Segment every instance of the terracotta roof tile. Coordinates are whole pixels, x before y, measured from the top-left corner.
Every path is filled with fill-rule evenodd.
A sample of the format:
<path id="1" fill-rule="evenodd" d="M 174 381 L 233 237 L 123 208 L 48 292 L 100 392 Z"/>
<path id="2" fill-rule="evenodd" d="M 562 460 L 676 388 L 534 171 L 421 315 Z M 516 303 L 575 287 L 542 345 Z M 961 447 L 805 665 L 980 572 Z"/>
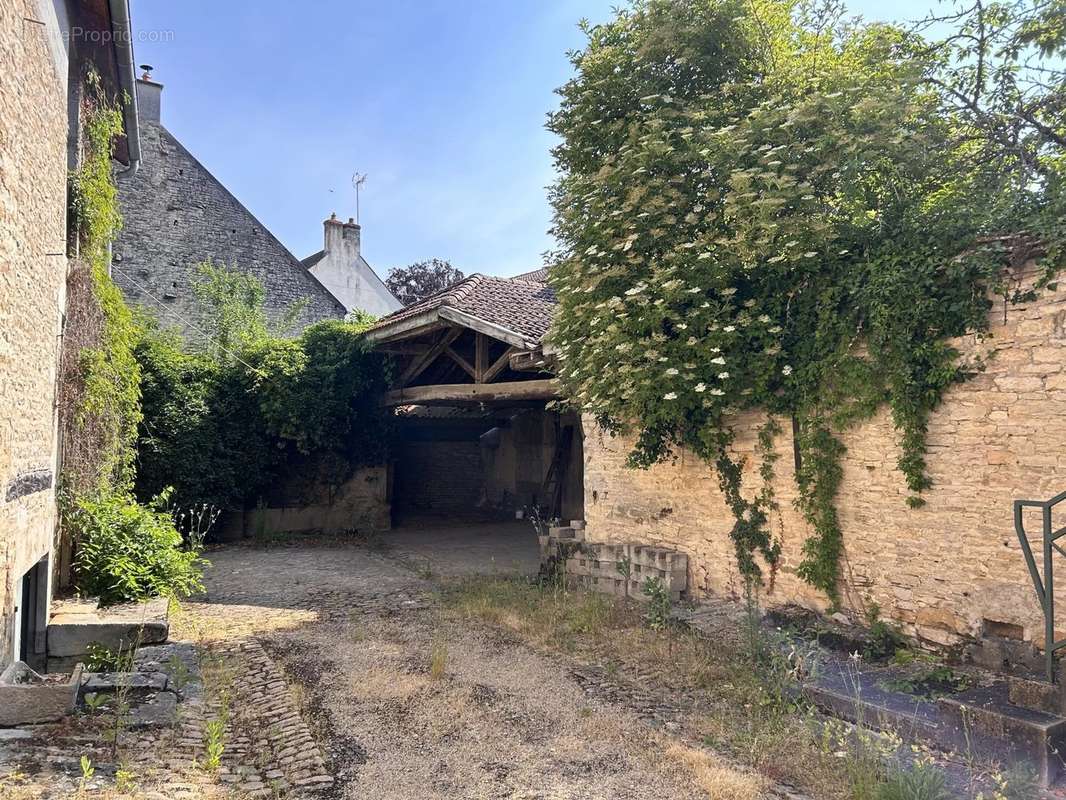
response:
<path id="1" fill-rule="evenodd" d="M 443 307 L 449 307 L 507 329 L 528 340 L 539 341 L 548 330 L 556 302 L 554 291 L 546 284 L 473 274 L 440 292 L 382 318 L 370 329 L 377 330 L 426 312 Z"/>
<path id="2" fill-rule="evenodd" d="M 545 284 L 548 282 L 548 271 L 546 267 L 538 269 L 511 277 L 510 280 L 523 282 Z"/>

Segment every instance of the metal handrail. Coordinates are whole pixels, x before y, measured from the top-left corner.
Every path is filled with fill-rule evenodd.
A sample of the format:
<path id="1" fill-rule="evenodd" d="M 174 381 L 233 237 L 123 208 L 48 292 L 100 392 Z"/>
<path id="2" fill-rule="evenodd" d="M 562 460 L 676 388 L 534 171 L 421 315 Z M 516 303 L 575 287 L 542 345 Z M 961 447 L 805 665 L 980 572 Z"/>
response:
<path id="1" fill-rule="evenodd" d="M 1065 491 L 1046 501 L 1017 500 L 1013 503 L 1015 528 L 1030 575 L 1044 614 L 1045 630 L 1045 663 L 1047 678 L 1050 683 L 1055 683 L 1055 653 L 1066 646 L 1066 639 L 1055 642 L 1054 589 L 1053 555 L 1055 551 L 1066 557 L 1066 551 L 1055 541 L 1066 534 L 1066 527 L 1055 530 L 1052 526 L 1052 509 L 1066 499 Z M 1043 578 L 1039 572 L 1030 542 L 1024 528 L 1023 511 L 1026 507 L 1042 509 L 1042 530 Z"/>

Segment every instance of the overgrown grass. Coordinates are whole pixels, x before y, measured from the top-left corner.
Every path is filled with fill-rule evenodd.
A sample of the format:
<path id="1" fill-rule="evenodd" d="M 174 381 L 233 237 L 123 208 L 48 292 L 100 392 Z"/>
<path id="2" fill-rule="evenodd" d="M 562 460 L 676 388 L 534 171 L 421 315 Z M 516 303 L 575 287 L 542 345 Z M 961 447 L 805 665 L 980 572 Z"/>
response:
<path id="1" fill-rule="evenodd" d="M 555 586 L 542 587 L 518 579 L 478 577 L 457 581 L 444 589 L 444 604 L 449 614 L 480 620 L 502 628 L 537 647 L 562 652 L 604 665 L 608 675 L 646 685 L 652 682 L 691 710 L 688 727 L 707 746 L 771 780 L 794 785 L 814 797 L 854 800 L 872 800 L 875 786 L 857 778 L 869 767 L 862 756 L 848 748 L 847 735 L 826 736 L 813 711 L 794 697 L 794 671 L 803 667 L 798 659 L 780 655 L 780 649 L 764 641 L 753 647 L 751 634 L 741 625 L 725 625 L 712 642 L 671 624 L 655 630 L 644 623 L 641 606 L 619 602 L 607 596 Z M 882 781 L 880 770 L 871 784 Z"/>

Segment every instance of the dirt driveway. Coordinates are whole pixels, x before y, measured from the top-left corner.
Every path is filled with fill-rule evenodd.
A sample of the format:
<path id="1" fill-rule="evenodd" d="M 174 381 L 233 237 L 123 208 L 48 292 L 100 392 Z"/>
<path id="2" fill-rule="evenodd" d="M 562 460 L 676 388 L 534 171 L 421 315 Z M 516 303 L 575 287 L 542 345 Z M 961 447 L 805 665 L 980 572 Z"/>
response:
<path id="1" fill-rule="evenodd" d="M 232 547 L 211 552 L 206 597 L 186 605 L 183 625 L 203 640 L 225 642 L 230 651 L 270 669 L 264 658 L 284 674 L 284 684 L 271 674 L 242 694 L 239 681 L 233 704 L 236 719 L 247 724 L 234 735 L 250 745 L 230 760 L 220 776 L 251 795 L 278 791 L 270 776 L 282 776 L 295 763 L 304 767 L 292 790 L 314 789 L 335 798 L 552 798 L 706 798 L 707 772 L 719 770 L 720 798 L 760 797 L 757 780 L 713 763 L 672 741 L 669 732 L 646 725 L 632 709 L 594 697 L 565 662 L 538 653 L 499 630 L 444 614 L 437 587 L 450 576 L 483 569 L 530 569 L 535 563 L 534 538 L 523 525 L 465 531 L 441 529 L 398 532 L 387 551 L 323 544 L 264 548 Z M 279 740 L 266 758 L 256 736 L 272 706 L 297 705 L 303 725 L 285 724 L 294 741 Z"/>

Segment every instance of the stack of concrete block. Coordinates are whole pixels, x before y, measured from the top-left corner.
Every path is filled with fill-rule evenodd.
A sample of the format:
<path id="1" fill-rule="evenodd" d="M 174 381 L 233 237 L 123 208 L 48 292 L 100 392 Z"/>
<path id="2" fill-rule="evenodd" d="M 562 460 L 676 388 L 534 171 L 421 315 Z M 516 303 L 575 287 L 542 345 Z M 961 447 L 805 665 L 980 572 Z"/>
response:
<path id="1" fill-rule="evenodd" d="M 636 544 L 585 544 L 581 551 L 573 554 L 567 561 L 566 570 L 569 577 L 593 590 L 619 597 L 629 597 L 643 601 L 648 599 L 644 592 L 645 581 L 650 578 L 659 578 L 673 602 L 677 602 L 687 587 L 687 555 L 669 549 Z M 629 574 L 628 579 L 619 568 L 629 564 Z"/>
<path id="2" fill-rule="evenodd" d="M 575 549 L 575 545 L 581 546 L 584 541 L 584 521 L 576 520 L 567 525 L 562 524 L 550 526 L 547 534 L 538 536 L 538 541 L 540 549 L 540 555 L 542 563 L 546 562 L 549 558 L 559 556 L 565 548 L 569 553 Z"/>

